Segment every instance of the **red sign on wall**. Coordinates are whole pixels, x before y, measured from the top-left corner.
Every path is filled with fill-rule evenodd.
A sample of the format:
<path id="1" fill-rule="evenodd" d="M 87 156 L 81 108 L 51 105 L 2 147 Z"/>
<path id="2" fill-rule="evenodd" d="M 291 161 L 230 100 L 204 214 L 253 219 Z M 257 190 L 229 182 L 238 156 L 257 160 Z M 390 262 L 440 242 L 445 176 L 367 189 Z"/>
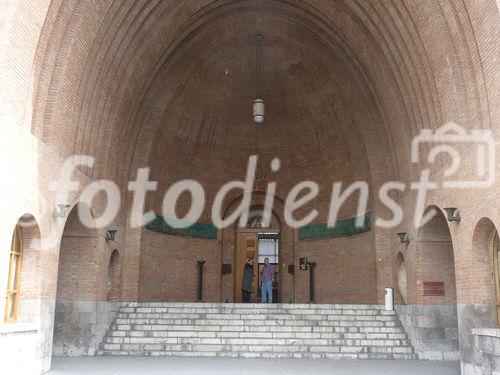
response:
<path id="1" fill-rule="evenodd" d="M 423 295 L 426 296 L 445 296 L 445 283 L 443 282 L 425 282 L 424 280 L 423 285 Z"/>

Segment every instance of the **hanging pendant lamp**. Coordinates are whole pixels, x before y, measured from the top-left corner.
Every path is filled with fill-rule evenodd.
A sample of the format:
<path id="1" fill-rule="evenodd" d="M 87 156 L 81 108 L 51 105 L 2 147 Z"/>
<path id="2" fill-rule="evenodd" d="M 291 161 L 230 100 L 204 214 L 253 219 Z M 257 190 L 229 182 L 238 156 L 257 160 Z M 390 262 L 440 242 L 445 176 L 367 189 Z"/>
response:
<path id="1" fill-rule="evenodd" d="M 265 114 L 265 106 L 264 101 L 261 97 L 260 89 L 261 73 L 261 47 L 265 37 L 261 34 L 257 34 L 255 37 L 256 41 L 256 98 L 253 103 L 253 117 L 255 123 L 259 124 L 264 122 Z"/>

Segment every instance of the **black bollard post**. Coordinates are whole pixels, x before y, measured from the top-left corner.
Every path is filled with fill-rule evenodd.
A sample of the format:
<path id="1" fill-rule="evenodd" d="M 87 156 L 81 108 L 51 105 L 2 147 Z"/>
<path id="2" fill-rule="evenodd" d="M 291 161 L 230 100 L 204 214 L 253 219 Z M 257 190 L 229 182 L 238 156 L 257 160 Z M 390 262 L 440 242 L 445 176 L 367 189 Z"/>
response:
<path id="1" fill-rule="evenodd" d="M 202 302 L 203 288 L 203 268 L 206 261 L 202 261 L 200 260 L 198 261 L 197 262 L 198 272 L 198 276 L 197 295 L 197 302 Z"/>
<path id="2" fill-rule="evenodd" d="M 310 273 L 310 303 L 315 303 L 315 272 L 316 262 L 308 262 L 309 269 Z"/>

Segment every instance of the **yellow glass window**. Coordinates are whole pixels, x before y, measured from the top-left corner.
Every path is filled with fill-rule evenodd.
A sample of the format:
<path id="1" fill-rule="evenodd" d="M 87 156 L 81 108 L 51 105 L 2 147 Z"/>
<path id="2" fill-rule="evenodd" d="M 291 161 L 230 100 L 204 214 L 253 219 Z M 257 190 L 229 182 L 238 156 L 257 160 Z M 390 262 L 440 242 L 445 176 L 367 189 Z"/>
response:
<path id="1" fill-rule="evenodd" d="M 19 293 L 20 287 L 19 283 L 20 277 L 22 256 L 23 248 L 21 228 L 17 225 L 13 235 L 10 253 L 10 259 L 8 279 L 7 288 L 6 301 L 5 322 L 10 323 L 16 322 L 19 303 Z"/>
<path id="2" fill-rule="evenodd" d="M 495 274 L 496 294 L 496 303 L 495 301 L 496 309 L 497 327 L 500 327 L 500 244 L 498 232 L 496 232 L 494 236 L 493 243 L 493 250 Z"/>

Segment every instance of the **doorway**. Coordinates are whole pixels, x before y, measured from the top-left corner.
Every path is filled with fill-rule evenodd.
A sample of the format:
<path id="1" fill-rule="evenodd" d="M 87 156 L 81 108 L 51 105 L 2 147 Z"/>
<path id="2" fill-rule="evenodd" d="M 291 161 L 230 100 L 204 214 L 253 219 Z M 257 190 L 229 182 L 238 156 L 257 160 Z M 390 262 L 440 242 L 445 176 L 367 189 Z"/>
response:
<path id="1" fill-rule="evenodd" d="M 251 302 L 256 303 L 260 302 L 260 288 L 261 280 L 260 280 L 265 258 L 269 258 L 270 264 L 274 267 L 273 280 L 273 303 L 278 303 L 280 299 L 280 276 L 281 262 L 279 240 L 279 229 L 275 228 L 269 228 L 264 230 L 261 228 L 245 228 L 241 229 L 237 229 L 236 237 L 235 260 L 235 302 L 242 302 L 242 293 L 241 286 L 244 267 L 248 259 L 254 258 L 254 275 L 252 283 L 252 291 Z"/>
<path id="2" fill-rule="evenodd" d="M 261 288 L 262 282 L 261 277 L 264 266 L 265 258 L 269 259 L 269 264 L 273 267 L 272 290 L 272 299 L 273 303 L 279 303 L 279 288 L 280 284 L 279 279 L 280 259 L 279 252 L 279 232 L 265 232 L 263 233 L 258 233 L 258 260 L 257 264 L 258 270 L 258 282 L 257 284 L 259 288 L 258 292 L 258 296 L 261 296 Z"/>

